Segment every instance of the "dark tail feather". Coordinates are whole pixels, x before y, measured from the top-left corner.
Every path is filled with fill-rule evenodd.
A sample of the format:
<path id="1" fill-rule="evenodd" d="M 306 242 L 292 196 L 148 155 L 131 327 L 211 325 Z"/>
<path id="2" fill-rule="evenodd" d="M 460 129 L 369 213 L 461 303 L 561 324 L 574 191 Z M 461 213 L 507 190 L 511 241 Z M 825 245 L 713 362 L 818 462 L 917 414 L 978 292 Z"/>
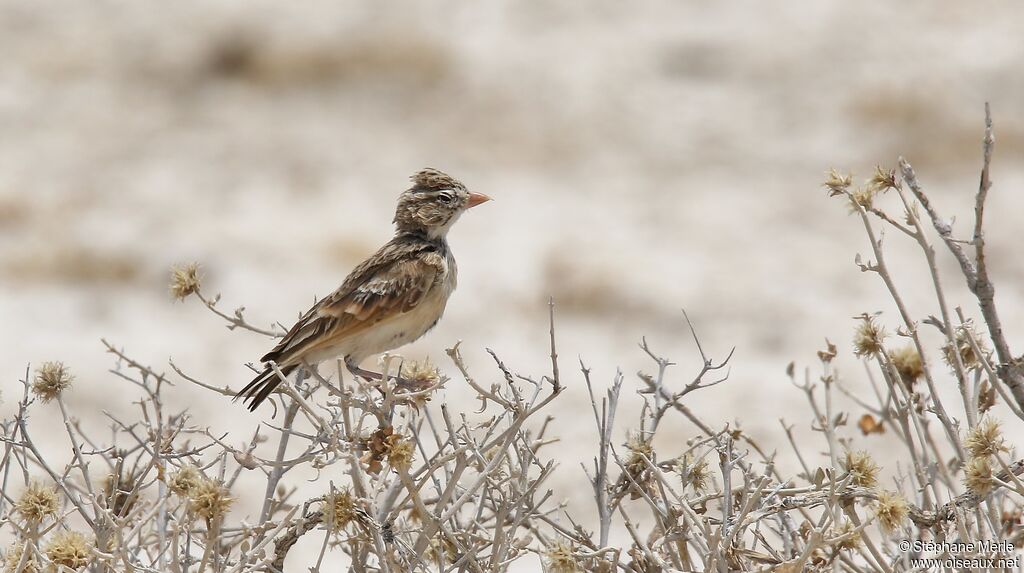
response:
<path id="1" fill-rule="evenodd" d="M 235 399 L 243 398 L 243 403 L 248 403 L 247 406 L 250 411 L 254 411 L 274 390 L 282 382 L 276 371 L 269 367 L 267 367 L 246 386 L 236 394 Z M 291 366 L 280 367 L 281 373 L 287 376 L 298 366 L 293 365 Z"/>

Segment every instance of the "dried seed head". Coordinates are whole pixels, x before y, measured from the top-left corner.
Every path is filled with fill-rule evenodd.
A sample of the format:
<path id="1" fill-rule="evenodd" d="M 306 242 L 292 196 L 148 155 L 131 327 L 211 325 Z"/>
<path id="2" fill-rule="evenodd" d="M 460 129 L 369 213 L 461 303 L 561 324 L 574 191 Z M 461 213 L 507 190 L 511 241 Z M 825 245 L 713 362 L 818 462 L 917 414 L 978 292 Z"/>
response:
<path id="1" fill-rule="evenodd" d="M 198 273 L 199 269 L 199 265 L 193 262 L 186 265 L 181 265 L 172 267 L 172 276 L 170 286 L 170 291 L 176 300 L 183 300 L 194 293 L 199 292 L 201 285 L 201 281 Z"/>
<path id="2" fill-rule="evenodd" d="M 873 206 L 873 199 L 877 192 L 877 190 L 869 186 L 870 187 L 862 187 L 854 189 L 849 195 L 851 202 L 849 206 L 851 212 L 857 212 L 861 209 L 868 210 Z"/>
<path id="3" fill-rule="evenodd" d="M 45 486 L 37 482 L 32 482 L 22 493 L 14 505 L 17 512 L 30 524 L 39 524 L 47 518 L 55 516 L 59 508 L 59 498 L 56 488 Z"/>
<path id="4" fill-rule="evenodd" d="M 392 468 L 401 469 L 407 469 L 410 467 L 415 455 L 415 446 L 412 440 L 406 438 L 399 434 L 391 434 L 387 439 L 387 455 L 388 461 Z"/>
<path id="5" fill-rule="evenodd" d="M 180 496 L 188 497 L 193 490 L 205 479 L 200 472 L 198 468 L 193 465 L 186 465 L 176 472 L 169 482 L 168 486 L 170 490 Z"/>
<path id="6" fill-rule="evenodd" d="M 982 362 L 971 343 L 972 339 L 982 353 L 987 356 L 988 352 L 983 342 L 974 329 L 972 323 L 969 321 L 956 329 L 955 338 L 956 352 L 953 348 L 953 344 L 948 343 L 943 346 L 943 359 L 952 369 L 955 364 L 955 353 L 959 354 L 960 360 L 964 367 L 969 370 L 982 368 Z"/>
<path id="7" fill-rule="evenodd" d="M 629 465 L 638 464 L 644 464 L 643 457 L 651 458 L 653 451 L 650 439 L 646 438 L 640 433 L 636 432 L 629 435 L 627 439 L 626 447 L 631 453 Z"/>
<path id="8" fill-rule="evenodd" d="M 984 456 L 977 456 L 971 458 L 965 466 L 965 477 L 964 482 L 967 488 L 973 493 L 981 497 L 985 496 L 991 491 L 993 486 L 992 479 L 992 469 L 988 457 Z"/>
<path id="9" fill-rule="evenodd" d="M 899 373 L 904 385 L 909 389 L 913 387 L 914 382 L 924 375 L 924 366 L 920 355 L 913 345 L 908 345 L 899 349 L 889 352 L 889 357 L 895 367 Z"/>
<path id="10" fill-rule="evenodd" d="M 36 556 L 28 547 L 26 541 L 9 545 L 4 562 L 4 573 L 40 573 L 42 569 Z M 22 560 L 25 553 L 27 549 L 29 553 L 25 558 L 24 564 Z"/>
<path id="11" fill-rule="evenodd" d="M 430 362 L 429 358 L 422 361 L 410 361 L 403 364 L 401 372 L 401 376 L 418 385 L 428 386 L 436 384 L 440 379 L 440 374 L 439 369 Z"/>
<path id="12" fill-rule="evenodd" d="M 987 413 L 996 403 L 997 397 L 997 392 L 989 380 L 984 380 L 980 388 L 978 403 L 979 412 L 983 414 Z"/>
<path id="13" fill-rule="evenodd" d="M 559 541 L 554 544 L 547 549 L 544 554 L 547 561 L 548 570 L 554 573 L 573 573 L 583 571 L 576 559 L 571 546 Z"/>
<path id="14" fill-rule="evenodd" d="M 46 555 L 54 564 L 75 571 L 88 565 L 91 559 L 91 544 L 83 533 L 75 531 L 65 531 L 56 534 L 46 548 Z"/>
<path id="15" fill-rule="evenodd" d="M 690 486 L 696 492 L 706 491 L 711 475 L 708 462 L 703 458 L 695 462 L 692 454 L 686 454 L 676 460 L 674 464 L 674 469 L 679 473 L 683 487 Z"/>
<path id="16" fill-rule="evenodd" d="M 903 497 L 896 493 L 885 490 L 879 492 L 875 509 L 875 513 L 884 531 L 891 532 L 898 528 L 906 519 L 909 511 L 909 504 Z"/>
<path id="17" fill-rule="evenodd" d="M 874 173 L 868 184 L 879 192 L 883 192 L 897 187 L 896 174 L 895 169 L 884 170 L 881 166 L 876 166 Z"/>
<path id="18" fill-rule="evenodd" d="M 192 511 L 204 518 L 211 521 L 220 517 L 226 513 L 235 499 L 229 496 L 229 491 L 219 481 L 211 479 L 202 479 L 189 493 L 189 506 Z"/>
<path id="19" fill-rule="evenodd" d="M 861 321 L 855 333 L 854 340 L 854 354 L 861 357 L 868 357 L 876 355 L 883 352 L 882 342 L 887 335 L 883 327 L 877 324 L 875 318 L 865 314 L 859 317 Z"/>
<path id="20" fill-rule="evenodd" d="M 653 486 L 652 476 L 646 460 L 654 461 L 654 454 L 650 439 L 639 432 L 634 433 L 630 432 L 625 446 L 630 453 L 626 461 L 625 470 L 630 478 L 622 483 L 629 492 L 631 500 L 642 497 L 642 492 L 637 490 L 637 485 L 642 490 L 647 491 L 651 490 Z"/>
<path id="21" fill-rule="evenodd" d="M 853 484 L 861 487 L 872 488 L 876 487 L 879 467 L 873 460 L 868 452 L 864 451 L 847 451 L 844 465 L 844 469 L 851 474 Z"/>
<path id="22" fill-rule="evenodd" d="M 837 550 L 854 550 L 860 547 L 862 540 L 861 533 L 853 523 L 847 521 L 839 528 L 834 532 L 836 537 L 843 537 L 838 540 L 834 543 Z"/>
<path id="23" fill-rule="evenodd" d="M 104 481 L 104 498 L 107 507 L 118 517 L 127 516 L 135 506 L 138 499 L 138 494 L 135 490 L 138 481 L 136 476 L 131 470 L 125 471 L 119 466 L 117 472 L 109 474 Z"/>
<path id="24" fill-rule="evenodd" d="M 323 522 L 325 527 L 332 533 L 337 533 L 344 529 L 350 522 L 356 518 L 356 499 L 349 488 L 343 488 L 339 490 L 334 490 L 325 496 L 323 508 Z"/>
<path id="25" fill-rule="evenodd" d="M 969 432 L 965 440 L 964 444 L 970 452 L 973 457 L 988 457 L 996 454 L 1002 451 L 1009 451 L 1003 438 L 999 421 L 989 417 L 985 417 L 978 425 Z"/>
<path id="26" fill-rule="evenodd" d="M 454 543 L 447 536 L 433 536 L 430 541 L 424 553 L 425 560 L 437 562 L 443 558 L 446 562 L 453 562 L 458 560 L 459 554 L 458 549 Z"/>
<path id="27" fill-rule="evenodd" d="M 31 386 L 32 392 L 44 402 L 49 402 L 55 399 L 70 386 L 74 378 L 62 362 L 56 361 L 52 362 L 46 362 L 36 369 L 35 377 Z"/>
<path id="28" fill-rule="evenodd" d="M 832 196 L 844 193 L 852 183 L 852 174 L 842 174 L 833 168 L 827 173 L 824 185 L 826 187 L 830 190 L 830 196 Z"/>
<path id="29" fill-rule="evenodd" d="M 431 398 L 436 390 L 441 388 L 444 380 L 439 369 L 430 362 L 429 357 L 421 361 L 412 361 L 404 363 L 401 369 L 401 376 L 406 379 L 399 386 L 407 392 L 413 393 L 412 402 L 416 408 L 424 407 Z"/>

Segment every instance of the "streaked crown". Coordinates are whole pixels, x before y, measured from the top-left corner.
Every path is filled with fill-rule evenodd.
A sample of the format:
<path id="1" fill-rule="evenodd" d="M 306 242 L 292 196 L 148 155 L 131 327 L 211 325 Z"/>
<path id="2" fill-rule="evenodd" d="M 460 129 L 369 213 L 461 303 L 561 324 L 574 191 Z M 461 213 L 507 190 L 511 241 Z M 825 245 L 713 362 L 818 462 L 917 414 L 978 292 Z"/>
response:
<path id="1" fill-rule="evenodd" d="M 424 168 L 410 177 L 414 185 L 414 190 L 418 188 L 425 191 L 456 190 L 466 191 L 466 187 L 459 181 L 445 173 L 435 169 L 429 168 Z"/>
<path id="2" fill-rule="evenodd" d="M 402 194 L 399 198 L 394 221 L 399 232 L 423 232 L 432 238 L 443 237 L 451 226 L 466 209 L 480 202 L 471 202 L 471 196 L 484 197 L 478 194 L 471 194 L 461 182 L 439 170 L 426 168 L 414 174 L 411 178 L 413 186 Z"/>

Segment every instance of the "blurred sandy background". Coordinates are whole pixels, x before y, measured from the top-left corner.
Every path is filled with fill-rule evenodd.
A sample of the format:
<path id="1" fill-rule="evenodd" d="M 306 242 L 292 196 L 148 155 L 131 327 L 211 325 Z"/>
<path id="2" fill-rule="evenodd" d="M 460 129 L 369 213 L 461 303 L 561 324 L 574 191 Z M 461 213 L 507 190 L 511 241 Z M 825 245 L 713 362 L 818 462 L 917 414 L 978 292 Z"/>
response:
<path id="1" fill-rule="evenodd" d="M 0 313 L 3 318 L 0 416 L 12 415 L 26 365 L 57 359 L 67 362 L 79 379 L 69 402 L 102 428 L 101 408 L 127 412 L 135 391 L 105 372 L 113 363 L 98 341 L 104 336 L 140 360 L 164 369 L 168 356 L 207 383 L 241 385 L 269 342 L 255 335 L 229 331 L 194 301 L 175 305 L 167 291 L 169 266 L 194 260 L 204 265 L 204 292 L 223 294 L 225 312 L 244 304 L 253 323 L 290 322 L 390 235 L 394 200 L 412 172 L 427 165 L 446 170 L 496 200 L 464 217 L 449 237 L 460 263 L 460 285 L 439 328 L 402 353 L 415 359 L 430 355 L 452 374 L 442 350 L 462 338 L 466 357 L 479 377 L 496 373 L 483 347 L 493 348 L 516 371 L 538 375 L 547 371 L 547 298 L 556 297 L 563 372 L 571 389 L 560 401 L 555 431 L 568 442 L 558 494 L 587 509 L 578 462 L 596 439 L 575 360 L 582 356 L 602 385 L 621 367 L 631 394 L 637 369 L 649 365 L 635 344 L 643 337 L 675 362 L 673 383 L 683 385 L 700 365 L 679 309 L 687 309 L 709 354 L 720 358 L 736 345 L 730 382 L 693 396 L 691 404 L 717 426 L 738 418 L 769 449 L 784 448 L 778 417 L 806 425 L 807 413 L 783 374 L 788 361 L 810 366 L 826 335 L 841 346 L 840 368 L 854 388 L 864 383 L 849 346 L 856 313 L 893 310 L 877 278 L 857 272 L 853 255 L 868 250 L 857 221 L 819 187 L 827 167 L 849 168 L 865 179 L 876 162 L 894 166 L 897 153 L 906 154 L 945 214 L 968 221 L 977 182 L 984 100 L 993 102 L 997 141 L 989 219 L 990 262 L 1011 347 L 1024 348 L 1024 258 L 1020 257 L 1024 174 L 1024 15 L 1014 2 L 906 2 L 896 12 L 886 2 L 738 3 L 672 2 L 305 3 L 255 2 L 6 2 L 0 4 Z M 263 418 L 180 384 L 167 401 L 239 441 Z M 917 317 L 937 312 L 923 265 L 897 235 L 889 233 L 899 280 Z M 977 315 L 948 256 L 942 258 L 952 298 Z M 471 398 L 456 378 L 445 397 L 468 408 Z M 695 431 L 676 422 L 664 438 L 685 439 Z M 621 435 L 634 419 L 623 413 Z"/>

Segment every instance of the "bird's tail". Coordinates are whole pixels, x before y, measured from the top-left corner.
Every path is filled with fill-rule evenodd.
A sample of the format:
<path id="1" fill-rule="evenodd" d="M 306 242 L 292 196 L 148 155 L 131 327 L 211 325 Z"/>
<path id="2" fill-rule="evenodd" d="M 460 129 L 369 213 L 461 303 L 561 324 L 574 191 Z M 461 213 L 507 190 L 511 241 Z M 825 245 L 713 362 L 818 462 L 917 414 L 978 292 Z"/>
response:
<path id="1" fill-rule="evenodd" d="M 254 411 L 273 391 L 281 382 L 281 379 L 273 368 L 268 366 L 247 385 L 240 391 L 236 395 L 234 399 L 243 398 L 243 403 L 247 403 L 247 406 L 250 411 Z M 282 374 L 287 376 L 298 367 L 296 365 L 279 367 Z"/>

